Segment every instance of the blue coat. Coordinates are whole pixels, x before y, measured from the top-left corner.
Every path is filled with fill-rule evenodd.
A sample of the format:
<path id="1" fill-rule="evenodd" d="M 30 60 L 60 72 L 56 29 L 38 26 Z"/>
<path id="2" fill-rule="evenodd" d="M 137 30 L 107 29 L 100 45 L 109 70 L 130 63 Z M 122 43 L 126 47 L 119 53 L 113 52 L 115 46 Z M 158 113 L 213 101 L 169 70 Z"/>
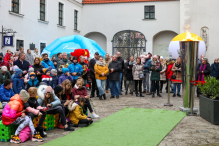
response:
<path id="1" fill-rule="evenodd" d="M 53 62 L 49 60 L 48 61 L 44 60 L 40 62 L 42 63 L 41 64 L 45 67 L 43 68 L 48 68 L 50 65 L 54 70 L 55 68 Z"/>
<path id="2" fill-rule="evenodd" d="M 150 68 L 152 61 L 151 59 L 148 59 L 145 61 L 144 68 L 143 72 L 145 73 L 149 73 L 150 69 Z"/>
<path id="3" fill-rule="evenodd" d="M 58 85 L 58 80 L 60 79 L 56 76 L 51 75 L 52 79 L 52 88 L 55 88 L 56 85 Z"/>
<path id="4" fill-rule="evenodd" d="M 59 83 L 60 85 L 63 81 L 67 79 L 71 81 L 72 83 L 73 79 L 71 75 L 70 76 L 63 74 L 59 77 L 58 85 Z"/>
<path id="5" fill-rule="evenodd" d="M 27 83 L 27 92 L 29 88 L 32 87 L 38 87 L 39 86 L 39 82 L 37 78 L 36 76 L 34 80 L 31 79 L 31 77 Z"/>
<path id="6" fill-rule="evenodd" d="M 13 89 L 11 89 L 7 90 L 4 86 L 4 84 L 2 84 L 0 88 L 0 99 L 1 103 L 3 101 L 8 101 L 6 102 L 10 101 L 10 98 L 15 95 Z"/>
<path id="7" fill-rule="evenodd" d="M 210 75 L 217 78 L 219 77 L 219 64 L 213 63 L 211 66 L 211 74 Z"/>
<path id="8" fill-rule="evenodd" d="M 25 89 L 23 77 L 16 74 L 13 80 L 13 86 L 14 92 L 15 94 L 19 94 L 22 89 Z"/>
<path id="9" fill-rule="evenodd" d="M 77 63 L 72 63 L 74 64 L 71 64 L 68 66 L 69 72 L 72 76 L 73 80 L 75 80 L 82 74 L 83 70 L 83 69 L 81 65 Z M 72 73 L 75 72 L 77 73 L 77 76 L 73 76 Z"/>

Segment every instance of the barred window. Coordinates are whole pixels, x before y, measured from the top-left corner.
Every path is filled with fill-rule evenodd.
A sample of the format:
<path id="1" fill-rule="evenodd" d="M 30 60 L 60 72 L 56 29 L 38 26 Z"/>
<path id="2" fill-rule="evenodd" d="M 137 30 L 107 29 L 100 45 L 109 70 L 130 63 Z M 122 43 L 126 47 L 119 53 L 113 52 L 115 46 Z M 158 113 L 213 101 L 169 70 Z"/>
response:
<path id="1" fill-rule="evenodd" d="M 145 6 L 145 18 L 143 19 L 155 19 L 155 6 Z"/>

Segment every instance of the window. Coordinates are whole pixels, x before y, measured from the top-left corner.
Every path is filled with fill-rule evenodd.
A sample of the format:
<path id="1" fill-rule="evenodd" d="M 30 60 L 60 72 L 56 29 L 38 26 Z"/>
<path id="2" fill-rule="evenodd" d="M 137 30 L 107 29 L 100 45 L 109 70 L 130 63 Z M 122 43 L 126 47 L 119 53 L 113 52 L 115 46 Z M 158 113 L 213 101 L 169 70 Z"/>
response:
<path id="1" fill-rule="evenodd" d="M 59 3 L 59 23 L 58 23 L 61 27 L 63 24 L 63 4 L 61 3 Z"/>
<path id="2" fill-rule="evenodd" d="M 40 0 L 40 20 L 45 21 L 45 0 Z"/>
<path id="3" fill-rule="evenodd" d="M 16 51 L 20 51 L 19 50 L 20 47 L 24 47 L 24 41 L 22 40 L 16 40 Z"/>
<path id="4" fill-rule="evenodd" d="M 143 19 L 155 19 L 155 6 L 145 6 L 145 18 Z"/>
<path id="5" fill-rule="evenodd" d="M 11 11 L 15 13 L 19 13 L 19 0 L 12 0 L 12 7 Z"/>
<path id="6" fill-rule="evenodd" d="M 46 43 L 40 43 L 40 55 L 46 46 Z"/>
<path id="7" fill-rule="evenodd" d="M 78 22 L 78 11 L 76 9 L 74 12 L 74 30 L 77 30 Z"/>

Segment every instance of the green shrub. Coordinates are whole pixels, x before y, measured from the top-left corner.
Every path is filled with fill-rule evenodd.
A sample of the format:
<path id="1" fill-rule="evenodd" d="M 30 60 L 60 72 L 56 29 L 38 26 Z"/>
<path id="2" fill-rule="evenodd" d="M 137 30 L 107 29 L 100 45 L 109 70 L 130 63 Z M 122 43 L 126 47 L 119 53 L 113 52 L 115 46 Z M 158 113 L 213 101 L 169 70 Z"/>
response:
<path id="1" fill-rule="evenodd" d="M 215 80 L 217 79 L 214 77 L 206 76 L 208 77 L 204 77 L 206 84 L 205 82 L 202 86 L 200 82 L 197 86 L 199 86 L 197 87 L 201 89 L 201 92 L 204 96 L 209 97 L 212 99 L 217 99 L 215 98 L 219 97 L 219 80 Z"/>

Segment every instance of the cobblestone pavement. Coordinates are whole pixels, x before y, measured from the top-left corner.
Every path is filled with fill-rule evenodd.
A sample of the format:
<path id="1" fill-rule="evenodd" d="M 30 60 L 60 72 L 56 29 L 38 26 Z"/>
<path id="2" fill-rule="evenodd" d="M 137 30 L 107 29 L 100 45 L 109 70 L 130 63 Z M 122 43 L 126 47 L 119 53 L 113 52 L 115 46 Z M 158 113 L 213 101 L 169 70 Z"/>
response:
<path id="1" fill-rule="evenodd" d="M 186 116 L 160 143 L 159 146 L 215 146 L 219 146 L 219 127 L 211 124 L 198 116 Z M 99 119 L 95 119 L 94 121 L 100 120 L 126 107 L 143 108 L 161 109 L 174 110 L 179 111 L 179 107 L 183 106 L 183 100 L 179 97 L 171 97 L 171 103 L 174 105 L 171 107 L 167 107 L 163 104 L 167 102 L 167 93 L 162 93 L 163 98 L 157 97 L 153 98 L 149 95 L 145 95 L 145 97 L 137 97 L 129 95 L 123 95 L 118 99 L 110 99 L 110 93 L 107 93 L 107 101 L 101 101 L 96 97 L 91 99 L 91 102 L 95 111 L 100 117 Z M 71 133 L 58 129 L 46 132 L 48 135 L 44 142 L 48 142 L 59 137 L 65 136 L 65 135 Z M 43 143 L 38 143 L 29 141 L 20 145 L 39 145 Z M 6 143 L 0 142 L 0 146 L 14 146 L 15 144 Z M 199 109 L 199 99 L 195 97 L 195 107 Z"/>

